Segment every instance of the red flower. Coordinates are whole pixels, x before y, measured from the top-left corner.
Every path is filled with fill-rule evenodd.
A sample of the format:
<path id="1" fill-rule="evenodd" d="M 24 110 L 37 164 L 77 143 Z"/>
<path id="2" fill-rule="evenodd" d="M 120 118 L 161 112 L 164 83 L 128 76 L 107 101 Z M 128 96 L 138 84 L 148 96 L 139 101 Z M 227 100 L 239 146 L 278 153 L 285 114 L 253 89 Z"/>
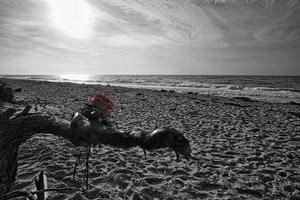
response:
<path id="1" fill-rule="evenodd" d="M 88 99 L 88 104 L 89 104 L 95 107 L 99 112 L 99 114 L 110 115 L 114 105 L 111 99 L 111 97 L 106 94 L 102 93 L 98 93 L 94 96 L 89 96 Z"/>

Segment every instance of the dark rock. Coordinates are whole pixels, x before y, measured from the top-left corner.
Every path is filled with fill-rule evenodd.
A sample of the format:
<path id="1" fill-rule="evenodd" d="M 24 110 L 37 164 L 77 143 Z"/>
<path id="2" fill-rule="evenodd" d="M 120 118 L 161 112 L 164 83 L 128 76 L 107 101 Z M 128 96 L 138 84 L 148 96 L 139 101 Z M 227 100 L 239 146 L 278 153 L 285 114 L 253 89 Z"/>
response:
<path id="1" fill-rule="evenodd" d="M 15 92 L 21 92 L 22 90 L 22 88 L 18 88 L 13 91 Z"/>
<path id="2" fill-rule="evenodd" d="M 174 90 L 170 90 L 167 92 L 174 93 L 176 92 Z"/>
<path id="3" fill-rule="evenodd" d="M 145 94 L 141 93 L 136 93 L 136 96 L 143 96 Z"/>

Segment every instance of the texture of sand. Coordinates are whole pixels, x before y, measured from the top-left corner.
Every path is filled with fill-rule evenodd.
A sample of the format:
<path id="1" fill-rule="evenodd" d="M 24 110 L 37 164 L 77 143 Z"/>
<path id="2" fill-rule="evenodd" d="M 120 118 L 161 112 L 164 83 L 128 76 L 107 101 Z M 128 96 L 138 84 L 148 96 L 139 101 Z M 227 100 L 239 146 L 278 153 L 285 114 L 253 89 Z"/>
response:
<path id="1" fill-rule="evenodd" d="M 113 97 L 115 104 L 114 116 L 119 128 L 128 131 L 143 131 L 150 132 L 159 127 L 173 127 L 182 132 L 190 141 L 194 157 L 200 159 L 188 162 L 182 159 L 179 162 L 175 161 L 175 153 L 168 149 L 160 149 L 149 153 L 146 159 L 141 148 L 120 149 L 107 146 L 92 148 L 90 167 L 90 189 L 86 194 L 76 191 L 61 193 L 50 192 L 48 200 L 69 199 L 197 199 L 300 199 L 300 130 L 300 105 L 272 103 L 225 98 L 194 94 L 186 94 L 95 85 L 44 82 L 20 80 L 4 80 L 13 88 L 22 87 L 22 92 L 16 94 L 17 101 L 24 101 L 17 105 L 20 109 L 28 104 L 32 105 L 39 101 L 38 112 L 43 112 L 69 120 L 72 114 L 82 106 L 89 95 L 93 95 L 97 92 L 104 92 L 109 94 Z M 76 180 L 71 179 L 75 160 L 72 154 L 80 152 L 80 148 L 75 148 L 69 141 L 49 134 L 37 134 L 19 148 L 19 165 L 17 178 L 14 189 L 35 190 L 33 179 L 42 169 L 47 174 L 49 188 L 69 187 L 82 187 L 85 165 L 83 156 L 78 171 Z"/>

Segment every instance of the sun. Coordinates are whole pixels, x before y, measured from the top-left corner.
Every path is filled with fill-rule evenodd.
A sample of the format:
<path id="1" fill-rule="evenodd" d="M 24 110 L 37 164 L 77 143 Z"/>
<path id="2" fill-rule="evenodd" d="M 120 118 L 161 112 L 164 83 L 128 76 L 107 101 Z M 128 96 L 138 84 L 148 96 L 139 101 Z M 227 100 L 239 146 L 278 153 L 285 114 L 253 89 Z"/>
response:
<path id="1" fill-rule="evenodd" d="M 89 3 L 84 0 L 45 0 L 49 5 L 51 10 L 50 19 L 55 28 L 63 32 L 67 36 L 74 38 L 83 39 L 91 37 L 93 33 L 93 28 L 94 12 L 93 8 Z"/>

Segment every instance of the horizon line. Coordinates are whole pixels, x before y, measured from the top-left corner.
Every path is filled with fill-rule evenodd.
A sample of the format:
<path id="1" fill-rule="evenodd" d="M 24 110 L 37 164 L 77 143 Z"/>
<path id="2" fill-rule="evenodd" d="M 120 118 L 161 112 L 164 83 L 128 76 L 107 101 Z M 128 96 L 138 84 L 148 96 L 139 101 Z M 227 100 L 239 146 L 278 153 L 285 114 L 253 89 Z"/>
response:
<path id="1" fill-rule="evenodd" d="M 267 74 L 259 74 L 261 75 L 253 74 L 211 74 L 93 74 L 75 73 L 66 74 L 68 73 L 63 73 L 61 74 L 0 74 L 0 76 L 54 76 L 73 75 L 94 76 L 264 76 L 289 77 L 296 77 L 300 76 L 300 74 L 298 75 L 283 75 L 275 74 L 277 75 Z"/>

